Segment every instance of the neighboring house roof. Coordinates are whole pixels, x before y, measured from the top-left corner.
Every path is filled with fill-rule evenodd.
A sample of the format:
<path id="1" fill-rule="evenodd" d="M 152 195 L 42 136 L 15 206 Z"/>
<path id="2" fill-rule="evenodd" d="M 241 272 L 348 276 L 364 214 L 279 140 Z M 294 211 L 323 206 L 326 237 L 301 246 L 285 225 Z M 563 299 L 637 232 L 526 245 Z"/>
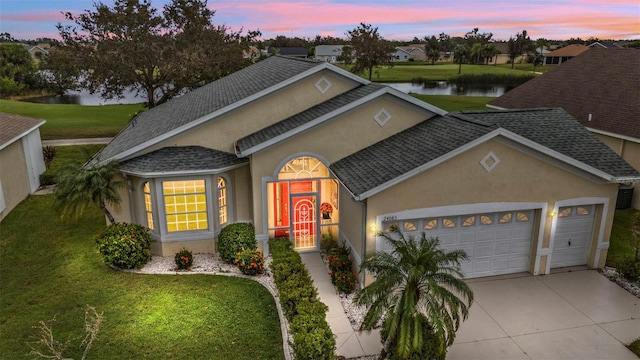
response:
<path id="1" fill-rule="evenodd" d="M 640 180 L 640 174 L 563 110 L 558 108 L 543 108 L 505 111 L 467 111 L 434 117 L 342 159 L 331 165 L 330 169 L 343 183 L 356 199 L 362 200 L 401 181 L 426 170 L 483 142 L 496 137 L 502 136 L 611 182 L 635 181 Z"/>
<path id="2" fill-rule="evenodd" d="M 342 51 L 345 45 L 319 45 L 315 47 L 314 53 L 316 57 L 321 56 L 338 56 L 342 54 Z"/>
<path id="3" fill-rule="evenodd" d="M 45 123 L 45 120 L 18 115 L 5 113 L 0 113 L 0 149 L 4 148 L 28 134 Z"/>
<path id="4" fill-rule="evenodd" d="M 396 46 L 394 54 L 395 53 L 403 53 L 408 55 L 412 55 L 411 54 L 410 52 L 399 47 L 397 47 Z"/>
<path id="5" fill-rule="evenodd" d="M 494 42 L 490 44 L 493 44 L 500 53 L 498 54 L 509 54 L 509 49 L 508 42 L 500 41 L 498 42 Z"/>
<path id="6" fill-rule="evenodd" d="M 271 47 L 267 50 L 269 54 L 276 54 L 286 56 L 303 57 L 307 57 L 308 53 L 307 49 L 303 47 Z"/>
<path id="7" fill-rule="evenodd" d="M 395 47 L 397 48 L 405 51 L 409 53 L 417 52 L 421 52 L 424 53 L 425 51 L 425 44 L 413 44 L 411 45 Z"/>
<path id="8" fill-rule="evenodd" d="M 538 107 L 562 107 L 577 120 L 586 127 L 606 132 L 640 139 L 640 94 L 639 90 L 640 78 L 640 49 L 605 49 L 593 48 L 586 52 L 536 78 L 525 83 L 489 102 L 489 106 L 504 109 L 512 109 Z"/>
<path id="9" fill-rule="evenodd" d="M 273 56 L 174 99 L 140 114 L 131 122 L 100 152 L 94 158 L 90 164 L 99 161 L 107 161 L 114 158 L 121 159 L 194 126 L 198 125 L 239 107 L 311 74 L 325 69 L 331 65 L 321 61 L 293 58 L 282 56 Z M 360 83 L 369 83 L 366 80 L 336 67 L 331 68 Z"/>
<path id="10" fill-rule="evenodd" d="M 121 163 L 119 167 L 122 172 L 142 176 L 167 176 L 171 175 L 203 173 L 203 172 L 212 173 L 222 172 L 248 163 L 248 159 L 242 159 L 233 154 L 198 146 L 181 146 L 179 147 L 166 147 Z"/>
<path id="11" fill-rule="evenodd" d="M 619 43 L 612 41 L 597 41 L 588 45 L 588 47 L 592 48 L 597 46 L 603 48 L 622 48 L 622 47 Z"/>
<path id="12" fill-rule="evenodd" d="M 587 46 L 579 44 L 571 44 L 564 47 L 554 50 L 544 55 L 547 57 L 567 57 L 576 56 L 588 50 L 589 49 Z"/>

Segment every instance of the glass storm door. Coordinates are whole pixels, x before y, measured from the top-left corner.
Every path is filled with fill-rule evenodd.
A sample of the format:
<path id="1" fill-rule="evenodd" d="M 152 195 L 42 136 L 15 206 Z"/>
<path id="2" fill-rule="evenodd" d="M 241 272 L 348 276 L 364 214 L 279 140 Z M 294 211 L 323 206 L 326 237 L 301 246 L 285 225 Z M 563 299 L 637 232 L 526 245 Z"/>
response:
<path id="1" fill-rule="evenodd" d="M 309 250 L 316 249 L 317 218 L 316 205 L 317 195 L 292 195 L 291 198 L 292 219 L 291 228 L 291 233 L 296 251 L 297 250 Z"/>

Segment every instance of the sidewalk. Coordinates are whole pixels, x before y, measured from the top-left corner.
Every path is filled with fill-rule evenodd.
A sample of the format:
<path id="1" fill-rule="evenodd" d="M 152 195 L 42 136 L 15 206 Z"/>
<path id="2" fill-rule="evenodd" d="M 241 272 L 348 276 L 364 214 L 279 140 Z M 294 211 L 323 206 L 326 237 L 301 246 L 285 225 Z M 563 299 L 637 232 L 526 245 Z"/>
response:
<path id="1" fill-rule="evenodd" d="M 43 146 L 61 146 L 80 145 L 103 144 L 107 144 L 113 138 L 90 138 L 70 139 L 48 140 L 43 140 L 42 143 Z"/>
<path id="2" fill-rule="evenodd" d="M 382 348 L 379 331 L 361 332 L 354 331 L 347 317 L 334 287 L 319 252 L 301 254 L 302 260 L 309 272 L 318 291 L 320 300 L 329 307 L 326 317 L 326 319 L 332 331 L 336 336 L 336 353 L 348 359 L 364 356 L 379 354 Z"/>

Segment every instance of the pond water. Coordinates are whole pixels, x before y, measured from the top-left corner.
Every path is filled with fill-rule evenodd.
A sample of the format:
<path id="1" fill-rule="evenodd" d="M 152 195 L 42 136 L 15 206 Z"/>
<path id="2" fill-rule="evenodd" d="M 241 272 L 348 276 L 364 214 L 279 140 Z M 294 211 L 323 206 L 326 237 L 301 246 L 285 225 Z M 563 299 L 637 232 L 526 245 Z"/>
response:
<path id="1" fill-rule="evenodd" d="M 67 91 L 64 95 L 48 96 L 24 99 L 23 101 L 29 102 L 49 104 L 75 104 L 89 106 L 93 106 L 117 104 L 127 104 L 144 103 L 147 99 L 143 96 L 138 96 L 134 90 L 126 90 L 123 94 L 124 98 L 105 99 L 101 97 L 99 93 L 91 94 L 88 90 L 84 89 L 83 90 Z"/>
<path id="2" fill-rule="evenodd" d="M 502 85 L 498 84 L 494 85 L 478 85 L 470 84 L 460 85 L 443 81 L 432 81 L 434 82 L 418 83 L 389 83 L 385 84 L 405 93 L 413 93 L 425 95 L 453 95 L 476 96 L 498 97 L 502 95 L 516 86 L 511 85 Z"/>

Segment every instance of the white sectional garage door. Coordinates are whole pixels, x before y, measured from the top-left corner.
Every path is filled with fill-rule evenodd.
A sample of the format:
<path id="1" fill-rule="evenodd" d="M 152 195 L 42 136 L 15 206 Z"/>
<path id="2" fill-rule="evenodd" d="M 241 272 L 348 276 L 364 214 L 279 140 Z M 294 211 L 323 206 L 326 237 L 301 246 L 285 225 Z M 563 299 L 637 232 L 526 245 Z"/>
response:
<path id="1" fill-rule="evenodd" d="M 595 205 L 584 205 L 578 206 L 559 207 L 553 249 L 551 257 L 551 268 L 582 265 L 588 264 L 587 263 L 593 230 L 595 210 Z"/>
<path id="2" fill-rule="evenodd" d="M 528 210 L 494 213 L 482 213 L 467 215 L 436 217 L 420 219 L 408 219 L 382 223 L 387 232 L 390 225 L 394 223 L 398 225 L 401 230 L 412 235 L 418 236 L 424 231 L 427 237 L 438 237 L 442 248 L 446 250 L 462 249 L 466 251 L 470 259 L 462 265 L 462 270 L 468 278 L 488 276 L 529 271 L 534 211 Z M 382 244 L 382 250 L 389 251 L 388 244 Z"/>

